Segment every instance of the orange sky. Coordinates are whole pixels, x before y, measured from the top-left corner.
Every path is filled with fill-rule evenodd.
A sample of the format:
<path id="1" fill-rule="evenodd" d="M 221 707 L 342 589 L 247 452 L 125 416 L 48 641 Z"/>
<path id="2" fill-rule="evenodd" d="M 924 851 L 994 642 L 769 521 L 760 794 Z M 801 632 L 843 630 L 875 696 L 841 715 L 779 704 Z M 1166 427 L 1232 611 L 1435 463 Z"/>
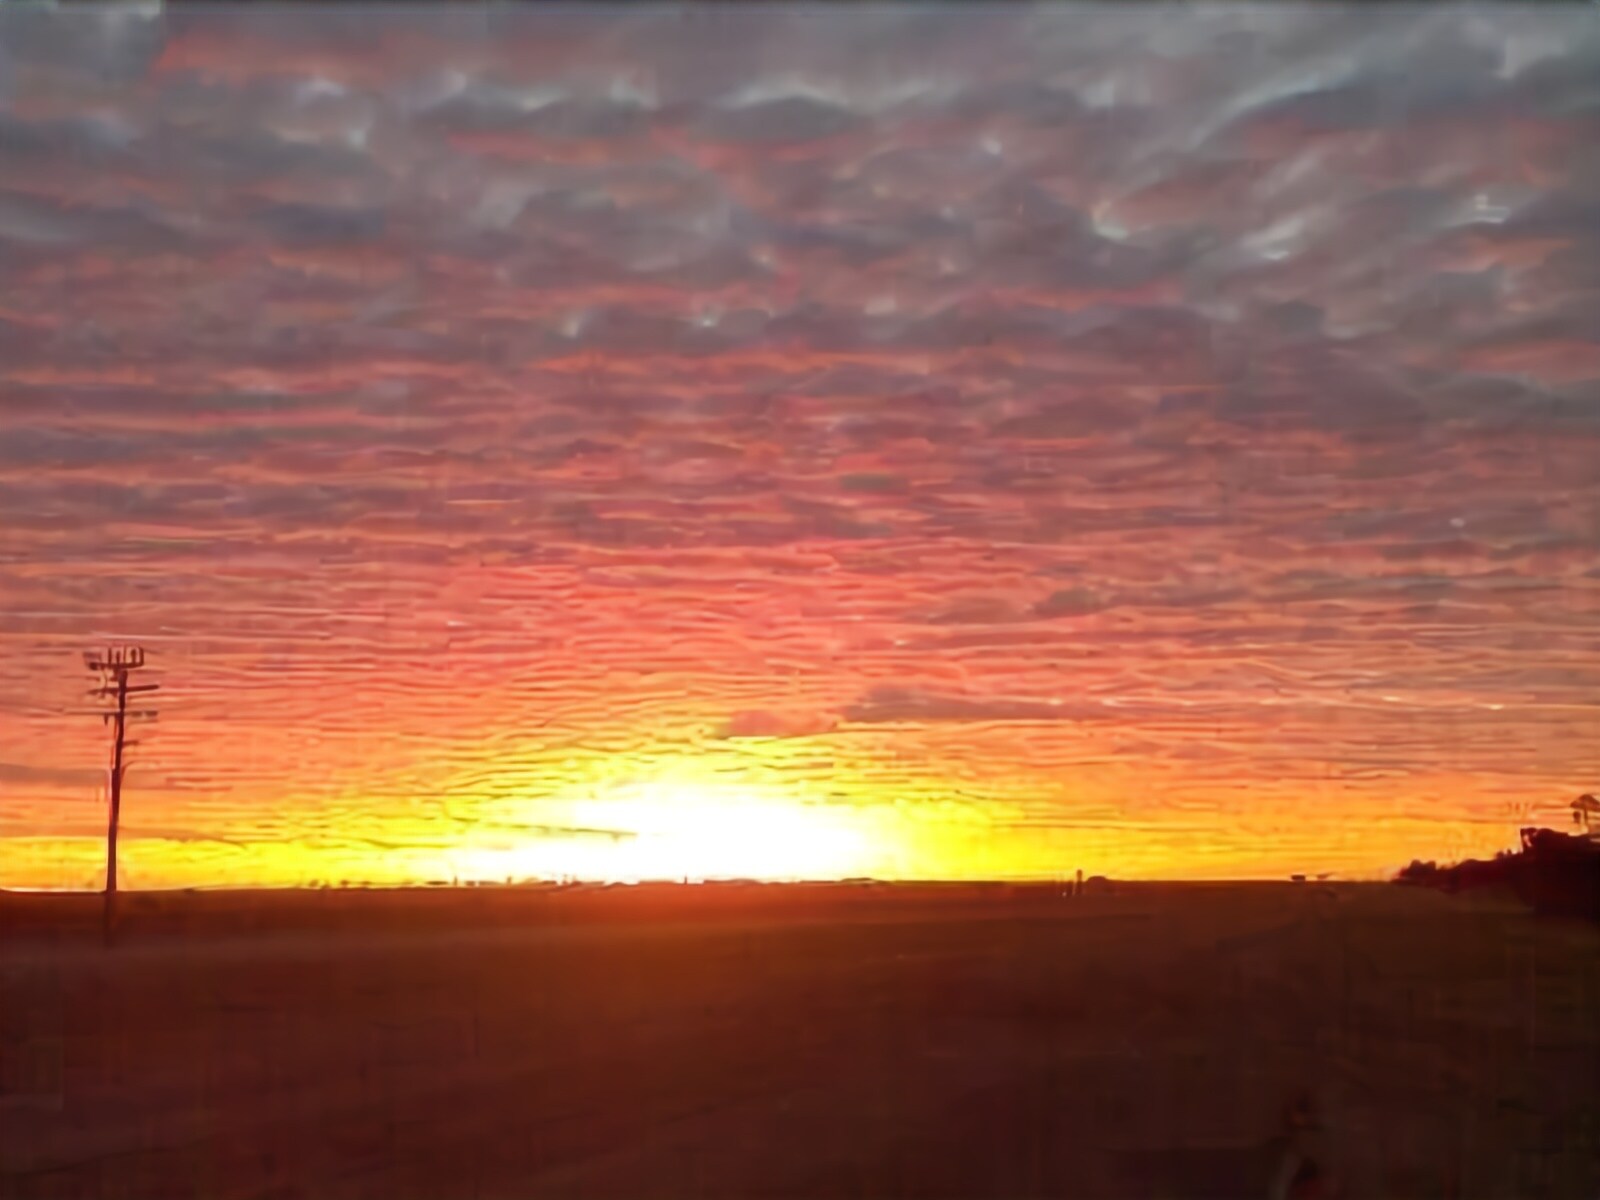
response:
<path id="1" fill-rule="evenodd" d="M 105 734 L 86 708 L 80 651 L 113 639 L 142 642 L 163 692 L 128 776 L 122 877 L 126 886 L 557 876 L 940 876 L 1381 874 L 1411 859 L 1490 853 L 1597 782 L 1600 752 L 1600 344 L 1594 340 L 1596 26 L 1560 9 L 1342 13 L 1338 8 L 1162 12 L 1129 10 L 844 9 L 677 12 L 0 12 L 0 528 L 0 886 L 98 886 L 103 863 Z"/>

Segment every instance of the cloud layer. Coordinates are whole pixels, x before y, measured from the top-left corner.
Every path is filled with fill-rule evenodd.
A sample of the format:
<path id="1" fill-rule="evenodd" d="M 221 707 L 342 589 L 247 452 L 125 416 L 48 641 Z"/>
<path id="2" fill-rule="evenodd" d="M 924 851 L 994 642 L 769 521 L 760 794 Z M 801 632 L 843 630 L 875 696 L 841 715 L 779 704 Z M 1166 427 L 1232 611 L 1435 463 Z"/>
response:
<path id="1" fill-rule="evenodd" d="M 114 635 L 144 639 L 172 697 L 147 750 L 155 826 L 274 846 L 390 827 L 423 847 L 450 844 L 447 800 L 546 826 L 538 798 L 587 788 L 605 761 L 647 775 L 658 754 L 761 767 L 859 806 L 962 796 L 967 816 L 1071 825 L 1098 794 L 1153 837 L 1206 811 L 1215 846 L 1242 845 L 1251 819 L 1275 813 L 1308 848 L 1384 825 L 1410 803 L 1455 829 L 1594 786 L 1600 760 L 1600 401 L 1600 26 L 1560 9 L 1156 9 L 929 10 L 0 12 L 0 699 L 11 838 L 75 837 L 98 820 L 58 815 L 100 753 L 93 723 L 71 719 L 78 648 Z"/>

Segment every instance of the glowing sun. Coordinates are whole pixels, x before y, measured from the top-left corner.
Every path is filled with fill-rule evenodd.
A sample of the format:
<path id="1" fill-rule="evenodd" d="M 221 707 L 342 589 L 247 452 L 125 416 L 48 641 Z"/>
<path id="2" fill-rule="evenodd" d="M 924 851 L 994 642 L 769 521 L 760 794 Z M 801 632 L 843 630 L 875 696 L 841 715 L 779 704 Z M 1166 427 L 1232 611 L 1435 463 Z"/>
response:
<path id="1" fill-rule="evenodd" d="M 774 880 L 828 879 L 871 874 L 877 842 L 869 815 L 850 805 L 815 803 L 760 780 L 720 778 L 708 769 L 676 764 L 638 776 L 584 787 L 579 795 L 555 795 L 525 804 L 517 818 L 541 826 L 540 832 L 511 844 L 460 846 L 448 854 L 451 872 L 467 878 L 566 878 L 600 881 L 747 879 Z"/>
<path id="2" fill-rule="evenodd" d="M 864 832 L 849 819 L 849 811 L 724 785 L 648 783 L 627 786 L 594 801 L 574 804 L 574 815 L 582 822 L 625 831 L 627 836 L 609 846 L 609 877 L 623 879 L 687 878 L 692 879 L 737 878 L 771 879 L 835 878 L 860 872 L 868 849 Z"/>

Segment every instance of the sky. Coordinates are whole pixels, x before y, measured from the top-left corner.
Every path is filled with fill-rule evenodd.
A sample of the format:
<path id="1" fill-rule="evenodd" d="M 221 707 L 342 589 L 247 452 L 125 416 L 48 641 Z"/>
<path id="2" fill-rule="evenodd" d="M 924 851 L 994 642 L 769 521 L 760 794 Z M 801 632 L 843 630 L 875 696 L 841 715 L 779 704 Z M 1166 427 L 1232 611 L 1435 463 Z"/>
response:
<path id="1" fill-rule="evenodd" d="M 122 883 L 130 887 L 544 877 L 949 877 L 1378 875 L 1414 859 L 1492 853 L 1600 781 L 1600 17 L 1590 7 L 1033 7 L 322 9 L 0 11 L 0 886 L 98 887 L 103 875 L 107 747 L 81 651 L 115 641 L 144 645 L 159 719 L 136 724 L 123 807 Z"/>

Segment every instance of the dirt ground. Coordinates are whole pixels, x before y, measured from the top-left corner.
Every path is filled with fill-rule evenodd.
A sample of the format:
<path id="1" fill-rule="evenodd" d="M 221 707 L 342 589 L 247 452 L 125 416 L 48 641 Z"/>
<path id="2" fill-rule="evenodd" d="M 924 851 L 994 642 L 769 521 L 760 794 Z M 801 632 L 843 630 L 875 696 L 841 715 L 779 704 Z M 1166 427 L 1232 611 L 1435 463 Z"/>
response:
<path id="1" fill-rule="evenodd" d="M 1379 885 L 1121 886 L 1114 894 L 1066 897 L 1057 889 L 638 889 L 522 896 L 512 892 L 133 898 L 121 945 L 107 953 L 94 941 L 88 902 L 0 897 L 0 1197 L 511 1197 L 1268 1196 L 1285 1100 L 1309 1091 L 1322 1119 L 1304 1146 L 1348 1196 L 1594 1196 L 1600 1193 L 1600 930 L 1531 917 L 1510 904 Z"/>

